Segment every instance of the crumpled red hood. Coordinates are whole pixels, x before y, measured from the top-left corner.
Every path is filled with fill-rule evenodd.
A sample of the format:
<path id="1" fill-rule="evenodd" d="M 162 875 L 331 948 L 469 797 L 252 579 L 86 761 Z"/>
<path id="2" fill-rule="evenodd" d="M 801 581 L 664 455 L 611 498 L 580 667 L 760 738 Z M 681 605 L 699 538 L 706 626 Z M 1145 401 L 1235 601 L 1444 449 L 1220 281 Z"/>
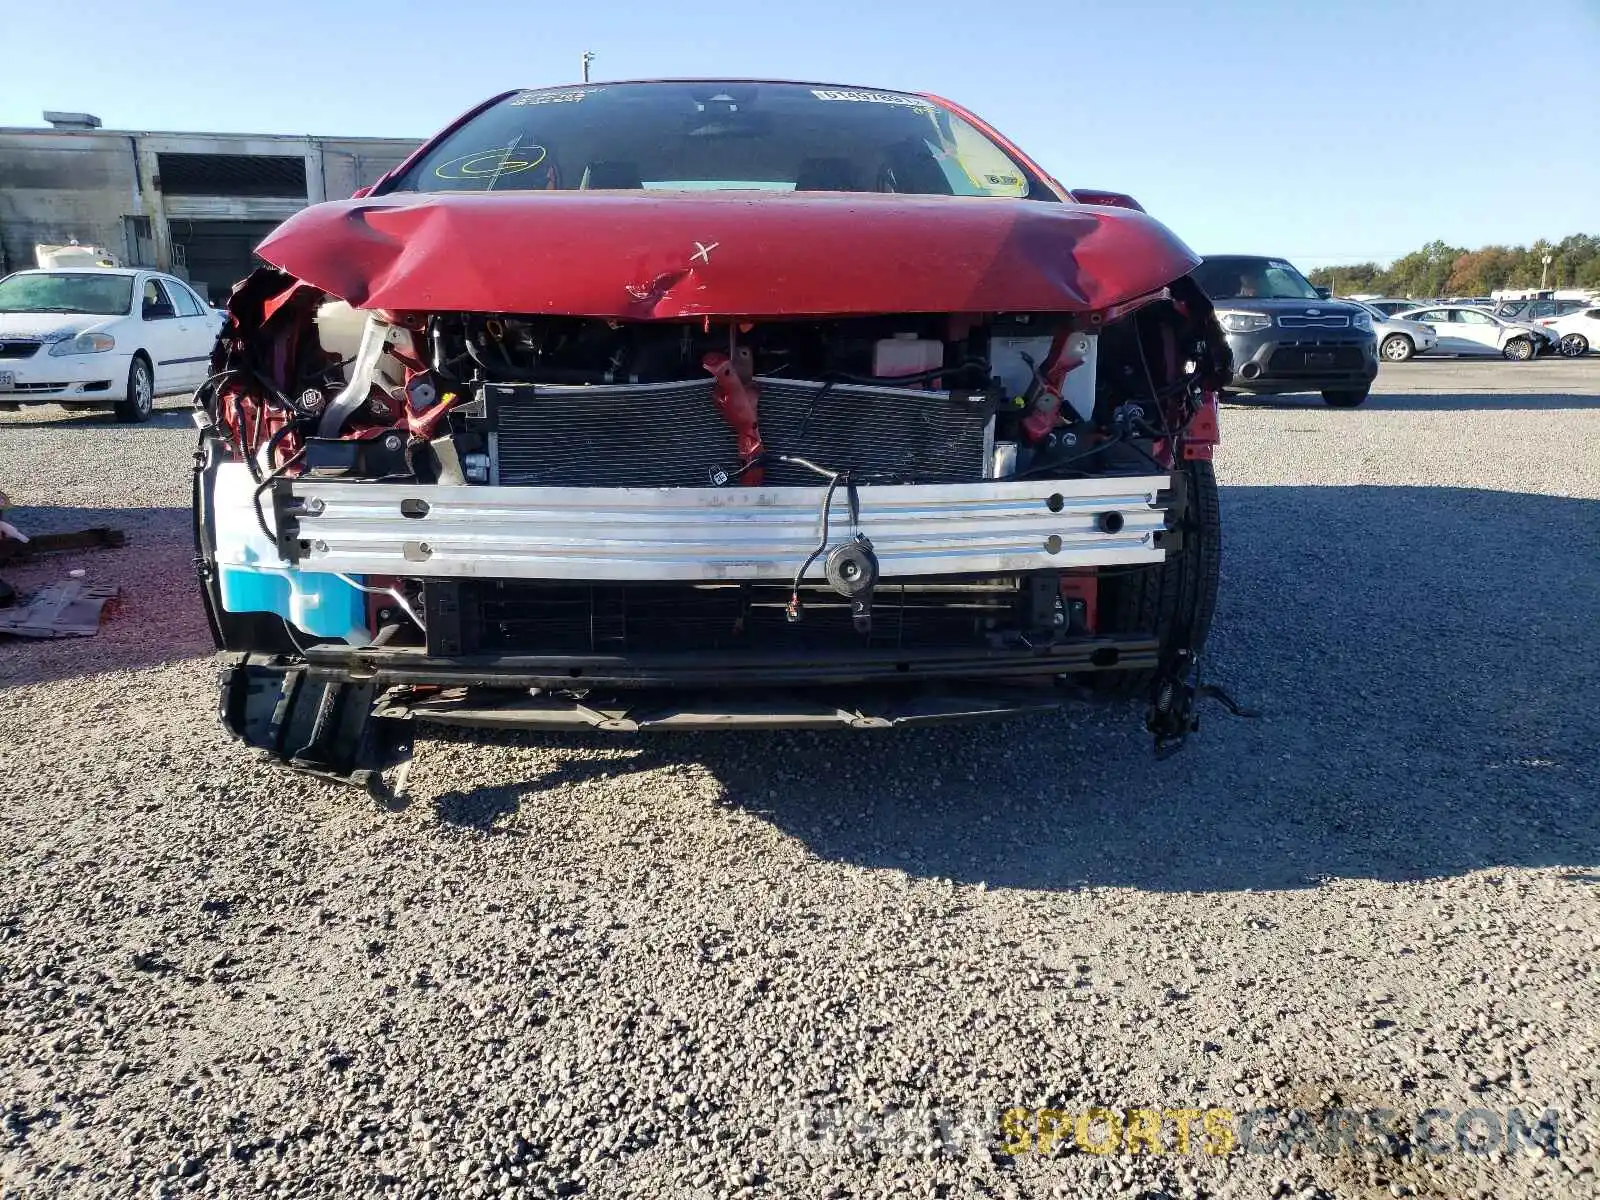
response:
<path id="1" fill-rule="evenodd" d="M 400 195 L 317 204 L 288 219 L 257 250 L 266 261 L 356 306 L 397 310 L 543 313 L 618 319 L 821 316 L 889 312 L 1089 311 L 1108 307 L 1158 289 L 1192 270 L 1200 259 L 1165 227 L 1139 211 L 1036 201 L 871 194 L 513 192 L 502 194 Z"/>

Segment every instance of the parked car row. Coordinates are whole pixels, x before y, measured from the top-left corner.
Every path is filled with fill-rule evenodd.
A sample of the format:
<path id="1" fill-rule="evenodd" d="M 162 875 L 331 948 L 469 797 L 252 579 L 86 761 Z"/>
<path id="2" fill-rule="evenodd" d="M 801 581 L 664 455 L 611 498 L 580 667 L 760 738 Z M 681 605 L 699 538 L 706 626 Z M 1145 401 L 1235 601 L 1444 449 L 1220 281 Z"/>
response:
<path id="1" fill-rule="evenodd" d="M 1464 304 L 1443 304 L 1398 313 L 1398 319 L 1431 327 L 1437 336 L 1436 351 L 1444 353 L 1462 355 L 1495 354 L 1516 361 L 1528 361 L 1542 354 L 1553 354 L 1561 352 L 1561 338 L 1543 326 L 1529 322 L 1512 320 L 1495 315 L 1480 307 Z"/>
<path id="2" fill-rule="evenodd" d="M 1423 354 L 1494 355 L 1521 362 L 1550 354 L 1583 354 L 1600 342 L 1600 304 L 1539 322 L 1490 311 L 1487 307 L 1465 302 L 1333 298 L 1284 259 L 1249 255 L 1207 255 L 1194 277 L 1212 300 L 1234 357 L 1232 389 L 1260 394 L 1318 391 L 1329 405 L 1354 408 L 1366 399 L 1380 362 L 1399 363 Z"/>
<path id="3" fill-rule="evenodd" d="M 1554 344 L 1535 330 L 1528 339 L 1536 355 L 1555 349 L 1565 356 L 1582 356 L 1600 343 L 1600 295 L 1555 297 L 1491 299 L 1464 298 L 1420 300 L 1383 297 L 1349 297 L 1377 316 L 1449 326 L 1438 330 L 1437 345 L 1439 353 L 1504 353 L 1507 343 L 1517 338 L 1505 336 L 1506 323 L 1520 327 L 1524 335 L 1530 326 L 1555 333 Z M 1448 315 L 1466 308 L 1480 309 L 1500 323 L 1501 334 L 1495 335 L 1477 318 Z M 1398 341 L 1390 341 L 1388 354 L 1379 349 L 1387 361 L 1404 361 L 1409 356 Z M 1509 357 L 1525 355 L 1527 343 L 1518 342 Z M 1385 333 L 1378 333 L 1380 348 L 1385 346 Z M 1418 344 L 1413 353 L 1427 352 Z"/>

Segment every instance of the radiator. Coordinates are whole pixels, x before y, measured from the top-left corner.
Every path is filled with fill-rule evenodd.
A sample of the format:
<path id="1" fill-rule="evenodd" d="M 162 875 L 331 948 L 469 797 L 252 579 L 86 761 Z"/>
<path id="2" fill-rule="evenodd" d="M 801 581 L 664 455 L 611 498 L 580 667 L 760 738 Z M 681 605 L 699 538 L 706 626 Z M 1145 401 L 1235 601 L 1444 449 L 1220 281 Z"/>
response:
<path id="1" fill-rule="evenodd" d="M 491 440 L 491 480 L 504 486 L 706 487 L 716 472 L 739 466 L 735 435 L 715 406 L 712 380 L 679 383 L 589 386 L 487 384 L 483 393 Z M 767 378 L 758 378 L 760 427 L 767 450 L 806 458 L 831 471 L 852 470 L 859 477 L 891 483 L 961 483 L 984 479 L 993 436 L 993 404 L 986 395 Z M 802 468 L 773 463 L 765 471 L 765 484 L 778 486 L 817 485 L 819 476 Z"/>

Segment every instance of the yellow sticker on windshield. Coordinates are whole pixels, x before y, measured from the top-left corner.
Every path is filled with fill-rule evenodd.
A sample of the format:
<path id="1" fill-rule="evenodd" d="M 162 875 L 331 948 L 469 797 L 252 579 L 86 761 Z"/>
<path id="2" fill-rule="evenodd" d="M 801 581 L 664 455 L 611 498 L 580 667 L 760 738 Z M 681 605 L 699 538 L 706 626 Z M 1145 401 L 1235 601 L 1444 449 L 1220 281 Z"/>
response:
<path id="1" fill-rule="evenodd" d="M 997 146 L 964 121 L 955 121 L 950 125 L 950 140 L 943 148 L 944 153 L 958 166 L 978 193 L 993 196 L 1020 198 L 1028 195 L 1028 185 L 1018 166 Z"/>
<path id="2" fill-rule="evenodd" d="M 517 173 L 539 166 L 547 158 L 547 151 L 541 145 L 523 148 L 504 147 L 476 152 L 444 162 L 434 169 L 434 174 L 439 178 L 448 180 L 488 178 Z"/>

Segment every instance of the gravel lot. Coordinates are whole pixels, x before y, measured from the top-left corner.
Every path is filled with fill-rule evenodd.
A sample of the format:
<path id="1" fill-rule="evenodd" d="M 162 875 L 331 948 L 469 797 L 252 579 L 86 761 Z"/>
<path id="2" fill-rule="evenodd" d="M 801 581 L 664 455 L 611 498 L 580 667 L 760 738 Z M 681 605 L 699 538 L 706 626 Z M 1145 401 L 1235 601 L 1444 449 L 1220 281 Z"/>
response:
<path id="1" fill-rule="evenodd" d="M 50 409 L 0 417 L 0 477 L 26 530 L 120 523 L 134 544 L 10 572 L 22 590 L 81 566 L 127 596 L 96 640 L 0 648 L 0 1196 L 776 1196 L 1513 1197 L 1597 1195 L 1600 902 L 1600 717 L 1592 646 L 1600 601 L 1600 360 L 1525 364 L 1425 362 L 1386 368 L 1366 408 L 1335 412 L 1308 397 L 1227 407 L 1219 456 L 1227 545 L 1211 672 L 1265 718 L 1244 722 L 1210 709 L 1201 736 L 1174 760 L 1153 762 L 1136 705 L 1086 709 L 1050 720 L 902 735 L 438 738 L 421 742 L 403 811 L 257 764 L 216 727 L 209 640 L 190 580 L 188 422 L 176 407 L 137 429 Z M 1388 1151 L 1327 1152 L 1263 1125 L 1253 1152 L 1099 1156 L 1071 1146 L 1012 1156 L 996 1140 L 1001 1109 L 1393 1109 L 1401 1132 Z M 1432 1155 L 1413 1145 L 1412 1121 L 1428 1107 L 1556 1114 L 1549 1150 Z"/>

